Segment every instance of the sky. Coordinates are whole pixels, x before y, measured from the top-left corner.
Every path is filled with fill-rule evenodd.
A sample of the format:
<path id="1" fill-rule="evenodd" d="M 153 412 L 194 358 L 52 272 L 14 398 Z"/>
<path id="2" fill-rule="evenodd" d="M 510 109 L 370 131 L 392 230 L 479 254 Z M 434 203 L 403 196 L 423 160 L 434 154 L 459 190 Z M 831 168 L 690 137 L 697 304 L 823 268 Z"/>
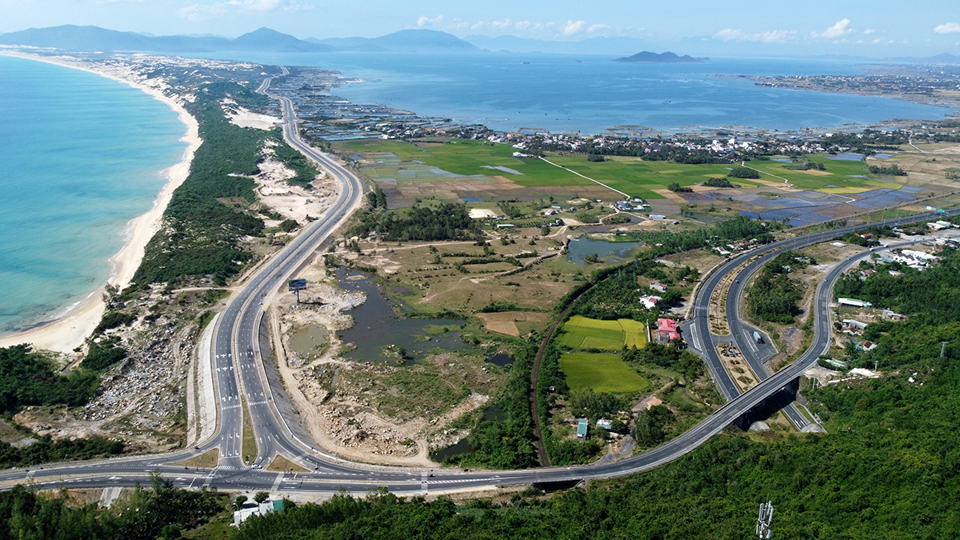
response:
<path id="1" fill-rule="evenodd" d="M 472 35 L 498 36 L 505 35 L 548 40 L 576 41 L 596 37 L 630 37 L 654 48 L 692 54 L 752 54 L 900 56 L 948 53 L 960 55 L 960 3 L 955 0 L 869 0 L 796 0 L 789 2 L 770 0 L 685 0 L 681 2 L 604 0 L 470 0 L 0 0 L 0 32 L 67 24 L 86 25 L 158 35 L 186 34 L 234 37 L 264 26 L 301 38 L 352 37 L 374 37 L 404 29 L 421 28 L 445 31 L 461 37 Z"/>

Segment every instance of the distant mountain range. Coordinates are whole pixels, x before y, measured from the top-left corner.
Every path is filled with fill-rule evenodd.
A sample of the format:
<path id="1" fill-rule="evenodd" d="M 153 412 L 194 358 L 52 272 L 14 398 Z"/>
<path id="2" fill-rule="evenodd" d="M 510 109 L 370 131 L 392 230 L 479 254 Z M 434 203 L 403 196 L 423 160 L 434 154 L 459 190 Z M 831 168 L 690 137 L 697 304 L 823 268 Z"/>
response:
<path id="1" fill-rule="evenodd" d="M 405 30 L 376 38 L 331 38 L 323 40 L 312 39 L 304 40 L 266 28 L 261 28 L 233 39 L 207 36 L 151 36 L 130 32 L 122 32 L 91 26 L 66 25 L 55 27 L 26 30 L 0 34 L 0 44 L 59 49 L 73 51 L 186 53 L 220 51 L 309 52 L 360 51 L 407 52 L 480 52 L 477 47 L 450 34 L 428 30 Z"/>
<path id="2" fill-rule="evenodd" d="M 695 58 L 688 55 L 680 56 L 672 52 L 656 53 L 647 51 L 643 51 L 631 56 L 614 59 L 613 62 L 636 63 L 702 63 L 706 61 L 706 58 Z"/>
<path id="3" fill-rule="evenodd" d="M 522 38 L 508 35 L 495 37 L 472 35 L 462 39 L 444 32 L 423 29 L 405 30 L 374 38 L 355 37 L 351 38 L 301 39 L 266 28 L 261 28 L 233 39 L 217 36 L 157 36 L 111 30 L 93 26 L 65 26 L 38 28 L 0 34 L 0 45 L 16 45 L 72 51 L 183 53 L 226 51 L 297 52 L 335 52 L 342 51 L 375 52 L 463 53 L 488 51 L 524 54 L 623 55 L 638 50 L 654 48 L 657 44 L 630 37 L 599 37 L 576 41 L 557 41 Z M 891 58 L 835 57 L 854 61 L 930 64 L 960 64 L 960 57 L 948 53 L 924 58 Z M 639 54 L 616 59 L 623 62 L 652 62 L 661 63 L 694 62 L 705 60 L 668 53 L 657 54 L 645 51 Z M 702 41 L 684 42 L 685 48 L 703 49 Z"/>

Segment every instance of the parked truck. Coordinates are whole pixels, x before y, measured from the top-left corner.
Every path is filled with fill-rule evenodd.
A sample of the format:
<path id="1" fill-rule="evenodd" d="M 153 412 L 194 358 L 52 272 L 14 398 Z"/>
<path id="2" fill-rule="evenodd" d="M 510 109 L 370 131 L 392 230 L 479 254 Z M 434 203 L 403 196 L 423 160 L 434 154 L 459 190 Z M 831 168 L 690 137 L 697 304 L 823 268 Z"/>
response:
<path id="1" fill-rule="evenodd" d="M 755 341 L 756 344 L 763 344 L 764 342 L 762 337 L 758 332 L 754 331 L 753 333 L 753 337 Z"/>

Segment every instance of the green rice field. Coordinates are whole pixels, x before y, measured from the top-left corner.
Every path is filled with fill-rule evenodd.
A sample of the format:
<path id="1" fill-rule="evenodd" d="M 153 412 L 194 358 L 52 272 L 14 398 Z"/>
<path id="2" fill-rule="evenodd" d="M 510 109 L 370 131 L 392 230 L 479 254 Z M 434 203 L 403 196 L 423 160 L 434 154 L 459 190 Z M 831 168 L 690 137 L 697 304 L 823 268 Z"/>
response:
<path id="1" fill-rule="evenodd" d="M 619 355 L 606 353 L 591 354 L 587 353 L 563 354 L 559 360 L 561 371 L 565 374 L 567 385 L 573 390 L 591 389 L 596 392 L 619 393 L 636 393 L 646 390 L 650 384 L 648 380 L 638 374 L 622 361 Z"/>
<path id="2" fill-rule="evenodd" d="M 372 139 L 334 143 L 338 150 L 365 157 L 361 170 L 372 179 L 395 178 L 405 181 L 433 181 L 460 176 L 502 176 L 523 187 L 568 186 L 591 186 L 596 185 L 571 170 L 632 196 L 655 199 L 664 197 L 652 190 L 664 190 L 672 183 L 686 186 L 703 184 L 709 177 L 726 176 L 731 165 L 715 164 L 683 164 L 659 161 L 647 161 L 634 157 L 609 157 L 603 162 L 588 162 L 585 156 L 553 156 L 548 158 L 553 165 L 539 159 L 513 158 L 515 149 L 506 144 L 493 144 L 482 141 L 456 140 L 423 148 L 403 141 Z M 832 160 L 825 156 L 808 156 L 803 159 L 824 165 L 825 170 L 796 171 L 784 167 L 791 164 L 775 161 L 750 161 L 747 166 L 761 171 L 761 181 L 791 184 L 794 188 L 841 193 L 855 193 L 879 187 L 901 187 L 893 178 L 879 178 L 868 173 L 865 162 Z M 730 179 L 734 183 L 747 188 L 759 187 L 760 183 L 746 179 Z M 521 174 L 514 174 L 488 167 L 506 167 Z"/>
<path id="3" fill-rule="evenodd" d="M 622 319 L 615 321 L 605 321 L 592 319 L 580 316 L 573 316 L 564 324 L 562 333 L 557 339 L 559 344 L 572 348 L 581 349 L 593 348 L 607 350 L 621 350 L 624 346 L 642 348 L 646 343 L 646 332 L 642 323 L 626 319 Z"/>

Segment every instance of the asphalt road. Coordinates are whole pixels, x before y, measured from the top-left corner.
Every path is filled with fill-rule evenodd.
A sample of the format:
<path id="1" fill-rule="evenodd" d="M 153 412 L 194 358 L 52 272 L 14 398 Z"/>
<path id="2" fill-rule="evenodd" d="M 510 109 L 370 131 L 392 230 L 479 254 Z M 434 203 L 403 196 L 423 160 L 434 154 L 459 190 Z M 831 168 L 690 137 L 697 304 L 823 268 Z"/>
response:
<path id="1" fill-rule="evenodd" d="M 815 336 L 809 349 L 795 362 L 766 378 L 741 395 L 717 358 L 707 319 L 709 300 L 722 278 L 757 253 L 748 253 L 732 258 L 707 277 L 696 300 L 690 331 L 694 348 L 704 353 L 707 365 L 727 403 L 716 412 L 675 439 L 642 454 L 606 465 L 546 468 L 514 471 L 470 472 L 446 469 L 428 470 L 367 466 L 326 456 L 294 438 L 272 406 L 272 396 L 265 385 L 256 334 L 263 305 L 311 255 L 361 197 L 363 189 L 359 179 L 333 159 L 304 144 L 296 134 L 296 122 L 291 101 L 281 98 L 285 118 L 284 135 L 287 142 L 314 160 L 342 183 L 341 194 L 328 212 L 259 269 L 244 288 L 228 304 L 216 328 L 213 345 L 214 365 L 221 414 L 217 434 L 196 448 L 170 454 L 48 465 L 35 469 L 8 470 L 0 474 L 0 484 L 8 486 L 15 482 L 28 482 L 40 487 L 106 487 L 148 484 L 150 471 L 158 472 L 180 487 L 214 486 L 222 490 L 300 491 L 327 495 L 342 490 L 359 495 L 380 485 L 400 495 L 546 482 L 573 482 L 588 478 L 609 478 L 651 469 L 689 453 L 758 404 L 801 375 L 828 348 L 832 332 L 829 314 L 832 286 L 848 264 L 837 265 L 818 286 L 815 298 Z M 856 229 L 849 227 L 778 242 L 761 248 L 768 252 L 759 260 L 769 260 L 780 251 L 818 243 Z M 247 465 L 244 458 L 249 457 L 253 464 L 262 463 L 279 453 L 306 465 L 314 471 L 300 474 L 269 472 Z M 213 448 L 221 449 L 220 465 L 212 470 L 178 466 L 171 464 Z M 242 430 L 253 429 L 257 440 L 258 456 L 242 456 Z M 944 216 L 932 212 L 899 222 L 926 221 Z M 250 412 L 249 425 L 244 422 L 241 397 L 246 400 Z M 845 262 L 851 264 L 871 252 L 865 252 Z M 870 226 L 895 223 L 891 220 Z M 960 214 L 959 208 L 946 215 Z M 735 313 L 731 323 L 740 321 Z"/>

